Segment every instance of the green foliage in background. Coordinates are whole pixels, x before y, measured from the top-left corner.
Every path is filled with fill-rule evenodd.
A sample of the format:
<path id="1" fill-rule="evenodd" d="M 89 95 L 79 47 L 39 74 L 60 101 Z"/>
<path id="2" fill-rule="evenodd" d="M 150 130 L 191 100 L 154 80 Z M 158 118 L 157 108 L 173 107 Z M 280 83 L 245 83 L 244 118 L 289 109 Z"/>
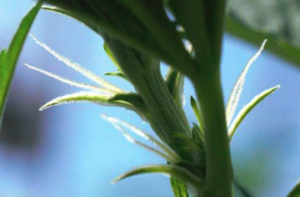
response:
<path id="1" fill-rule="evenodd" d="M 293 66 L 300 67 L 300 33 L 299 35 L 300 27 L 300 1 L 275 0 L 263 0 L 265 1 L 257 0 L 228 0 L 227 12 L 226 31 L 231 34 L 258 46 L 262 39 L 268 39 L 268 46 L 265 48 L 278 56 L 292 63 Z"/>
<path id="2" fill-rule="evenodd" d="M 7 51 L 5 49 L 0 52 L 0 129 L 1 127 L 2 117 L 5 106 L 6 100 L 13 75 L 19 56 L 26 38 L 32 24 L 42 4 L 40 1 L 24 18 L 19 27 Z"/>

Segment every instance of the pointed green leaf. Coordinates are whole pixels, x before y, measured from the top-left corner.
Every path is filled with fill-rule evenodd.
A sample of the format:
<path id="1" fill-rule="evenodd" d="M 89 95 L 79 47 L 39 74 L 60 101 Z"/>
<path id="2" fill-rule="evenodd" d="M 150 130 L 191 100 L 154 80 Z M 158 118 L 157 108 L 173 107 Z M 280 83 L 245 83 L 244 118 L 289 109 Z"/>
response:
<path id="1" fill-rule="evenodd" d="M 107 72 L 105 73 L 104 74 L 104 75 L 109 76 L 113 76 L 118 77 L 124 79 L 128 81 L 127 77 L 122 73 L 120 72 Z"/>
<path id="2" fill-rule="evenodd" d="M 90 80 L 103 87 L 114 92 L 123 92 L 121 89 L 111 84 L 105 80 L 96 75 L 90 71 L 82 67 L 78 64 L 63 56 L 58 53 L 45 44 L 40 41 L 35 37 L 32 35 L 31 34 L 31 38 L 40 46 L 56 58 L 60 61 L 62 62 L 69 67 L 73 69 L 77 72 L 84 76 Z"/>
<path id="3" fill-rule="evenodd" d="M 266 41 L 265 39 L 257 53 L 248 61 L 244 69 L 240 75 L 237 81 L 234 86 L 229 98 L 226 108 L 226 112 L 227 126 L 229 126 L 233 117 L 237 106 L 241 95 L 246 78 L 246 75 L 249 69 L 252 64 L 258 57 L 261 53 L 266 43 Z"/>
<path id="4" fill-rule="evenodd" d="M 167 87 L 169 90 L 174 100 L 176 105 L 177 105 L 181 116 L 187 126 L 188 127 L 189 127 L 189 123 L 185 113 L 183 109 L 183 107 L 185 104 L 185 100 L 183 92 L 184 90 L 184 79 L 185 79 L 184 75 L 175 69 L 171 67 L 170 67 L 168 72 L 165 78 L 165 80 Z"/>
<path id="5" fill-rule="evenodd" d="M 200 157 L 200 159 L 202 162 L 205 161 L 205 145 L 203 140 L 198 137 L 199 134 L 198 133 L 200 131 L 196 131 L 197 133 L 197 137 L 195 139 L 186 135 L 181 133 L 177 133 L 173 135 L 176 138 L 181 139 L 183 143 L 182 146 L 183 149 L 188 151 L 191 152 L 191 151 L 196 153 L 196 155 Z"/>
<path id="6" fill-rule="evenodd" d="M 0 87 L 0 125 L 1 127 L 2 117 L 3 113 L 7 95 L 9 90 L 10 85 L 16 65 L 23 46 L 28 33 L 34 21 L 42 4 L 42 1 L 39 1 L 29 12 L 23 19 L 7 51 L 1 51 L 0 58 L 0 80 L 1 78 Z"/>
<path id="7" fill-rule="evenodd" d="M 105 94 L 102 94 L 98 92 L 79 92 L 71 94 L 70 94 L 59 97 L 56 98 L 48 102 L 40 108 L 40 111 L 42 111 L 51 107 L 52 107 L 64 104 L 77 103 L 79 102 L 84 103 L 88 102 L 98 104 L 104 106 L 109 106 L 122 107 L 135 112 L 144 117 L 145 115 L 141 110 L 136 107 L 131 103 L 121 99 L 117 100 L 112 100 L 113 96 Z"/>
<path id="8" fill-rule="evenodd" d="M 40 111 L 42 111 L 51 107 L 60 105 L 65 104 L 73 103 L 78 102 L 90 102 L 103 105 L 114 105 L 110 103 L 109 104 L 109 100 L 110 96 L 104 95 L 99 93 L 91 92 L 78 92 L 76 93 L 70 94 L 59 97 L 56 98 L 48 102 L 40 108 Z"/>
<path id="9" fill-rule="evenodd" d="M 166 159 L 167 162 L 173 163 L 175 164 L 179 162 L 179 161 L 174 160 L 174 158 L 173 158 L 169 155 L 168 154 L 146 144 L 139 141 L 130 136 L 130 134 L 122 127 L 120 125 L 113 122 L 112 121 L 112 125 L 123 134 L 124 137 L 130 142 L 134 144 L 136 144 L 145 149 L 156 154 L 161 157 L 165 159 Z"/>
<path id="10" fill-rule="evenodd" d="M 205 142 L 205 138 L 204 134 L 205 135 L 203 131 L 202 132 L 200 128 L 197 124 L 193 123 L 192 134 L 193 132 L 193 140 L 194 138 L 196 142 L 200 141 L 202 141 L 200 142 L 204 144 Z"/>
<path id="11" fill-rule="evenodd" d="M 299 181 L 289 194 L 288 193 L 287 197 L 300 197 L 300 181 Z"/>
<path id="12" fill-rule="evenodd" d="M 105 89 L 95 86 L 90 85 L 77 82 L 64 78 L 50 72 L 46 71 L 42 69 L 37 68 L 28 64 L 26 64 L 24 65 L 31 69 L 41 73 L 52 78 L 57 80 L 61 82 L 75 87 L 84 89 L 98 92 L 108 94 L 106 95 L 111 95 L 115 93 L 114 91 L 109 90 Z"/>
<path id="13" fill-rule="evenodd" d="M 127 178 L 137 175 L 153 173 L 158 173 L 168 175 L 176 179 L 181 181 L 186 184 L 191 185 L 195 187 L 200 187 L 203 183 L 203 181 L 198 177 L 192 174 L 192 173 L 185 169 L 181 167 L 174 165 L 169 165 L 171 164 L 167 165 L 154 165 L 139 167 L 128 172 L 120 176 L 113 181 L 115 183 Z"/>
<path id="14" fill-rule="evenodd" d="M 184 84 L 184 77 L 180 72 L 175 69 L 171 67 L 170 68 L 165 78 L 166 84 L 177 105 L 181 108 L 184 102 L 183 88 Z"/>
<path id="15" fill-rule="evenodd" d="M 229 129 L 229 138 L 232 139 L 233 135 L 234 135 L 236 130 L 241 123 L 248 114 L 249 113 L 250 113 L 252 109 L 268 96 L 277 90 L 280 86 L 279 85 L 272 88 L 266 90 L 261 93 L 253 98 L 247 105 L 243 107 L 234 120 Z"/>
<path id="16" fill-rule="evenodd" d="M 148 140 L 161 149 L 163 151 L 158 151 L 163 154 L 159 154 L 164 157 L 166 155 L 168 159 L 166 160 L 168 161 L 175 164 L 180 162 L 181 160 L 179 156 L 169 147 L 162 142 L 158 140 L 150 135 L 143 131 L 124 121 L 122 121 L 116 118 L 111 117 L 104 115 L 102 115 L 102 118 L 110 122 L 118 129 L 123 133 L 128 140 L 134 143 L 136 143 L 150 150 L 154 152 L 159 153 L 155 150 L 153 151 L 151 147 L 150 149 L 149 146 L 145 145 L 135 141 L 135 140 L 128 135 L 126 131 L 122 129 L 122 127 L 126 128 L 137 135 L 145 139 L 146 140 Z M 169 159 L 170 157 L 170 161 Z"/>
<path id="17" fill-rule="evenodd" d="M 200 130 L 202 133 L 203 134 L 204 134 L 204 130 L 202 124 L 202 120 L 200 111 L 197 103 L 193 96 L 190 97 L 190 102 L 195 115 L 197 119 L 199 124 Z"/>
<path id="18" fill-rule="evenodd" d="M 116 59 L 113 53 L 109 47 L 105 42 L 103 46 L 105 52 L 112 62 L 117 66 L 118 70 L 121 70 L 119 64 Z"/>

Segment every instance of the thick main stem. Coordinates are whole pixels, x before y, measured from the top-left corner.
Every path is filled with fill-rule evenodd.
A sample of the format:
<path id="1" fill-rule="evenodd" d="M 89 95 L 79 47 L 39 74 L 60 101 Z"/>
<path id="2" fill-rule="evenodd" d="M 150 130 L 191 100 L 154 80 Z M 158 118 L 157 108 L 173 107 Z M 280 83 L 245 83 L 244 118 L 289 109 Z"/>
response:
<path id="1" fill-rule="evenodd" d="M 207 72 L 199 77 L 192 79 L 195 87 L 198 100 L 201 106 L 201 112 L 205 134 L 206 150 L 206 159 L 207 165 L 205 181 L 203 189 L 203 196 L 208 197 L 233 197 L 233 192 L 232 186 L 233 184 L 233 173 L 231 161 L 229 141 L 227 131 L 223 98 L 220 80 L 220 72 Z"/>

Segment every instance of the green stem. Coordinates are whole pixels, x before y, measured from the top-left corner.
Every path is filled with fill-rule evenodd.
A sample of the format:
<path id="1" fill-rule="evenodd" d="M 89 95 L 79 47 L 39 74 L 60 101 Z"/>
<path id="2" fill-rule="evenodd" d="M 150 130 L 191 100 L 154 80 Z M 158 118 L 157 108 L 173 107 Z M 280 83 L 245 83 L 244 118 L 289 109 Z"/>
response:
<path id="1" fill-rule="evenodd" d="M 232 192 L 233 184 L 233 173 L 231 161 L 229 142 L 227 131 L 223 98 L 220 80 L 220 74 L 216 68 L 213 72 L 206 72 L 196 78 L 193 78 L 193 82 L 195 87 L 198 100 L 201 106 L 201 112 L 203 119 L 203 126 L 205 134 L 206 150 L 206 159 L 207 165 L 205 183 L 203 189 L 203 193 L 205 197 L 229 197 L 233 196 Z"/>
<path id="2" fill-rule="evenodd" d="M 138 90 L 141 95 L 144 99 L 149 111 L 153 118 L 153 123 L 162 134 L 163 132 L 166 142 L 175 150 L 177 150 L 180 155 L 184 159 L 191 160 L 187 155 L 183 153 L 183 151 L 179 149 L 184 145 L 181 140 L 173 135 L 176 133 L 183 133 L 188 134 L 190 128 L 186 124 L 183 117 L 182 118 L 181 112 L 177 107 L 160 73 L 159 68 L 147 73 L 147 75 L 145 79 L 147 84 L 146 88 Z"/>
<path id="3" fill-rule="evenodd" d="M 189 126 L 184 120 L 182 113 L 176 105 L 164 81 L 160 72 L 160 62 L 144 54 L 139 51 L 120 42 L 104 34 L 102 35 L 114 54 L 122 70 L 126 76 L 131 82 L 144 101 L 151 116 L 151 121 L 149 122 L 161 140 L 168 144 L 180 155 L 183 160 L 193 161 L 193 157 L 187 151 L 183 150 L 184 141 L 173 134 L 180 133 L 189 134 Z"/>

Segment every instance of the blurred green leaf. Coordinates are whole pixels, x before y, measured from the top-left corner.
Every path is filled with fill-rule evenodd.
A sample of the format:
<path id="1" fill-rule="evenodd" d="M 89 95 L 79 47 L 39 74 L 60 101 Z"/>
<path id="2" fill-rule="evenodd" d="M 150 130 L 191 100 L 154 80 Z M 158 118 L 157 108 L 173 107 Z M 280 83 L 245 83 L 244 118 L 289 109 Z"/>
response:
<path id="1" fill-rule="evenodd" d="M 268 96 L 277 90 L 280 86 L 279 85 L 274 87 L 273 87 L 264 91 L 258 95 L 253 98 L 249 103 L 242 108 L 234 120 L 232 124 L 229 129 L 229 137 L 231 140 L 236 130 L 241 123 L 250 111 L 263 100 Z"/>
<path id="2" fill-rule="evenodd" d="M 110 59 L 117 67 L 119 71 L 121 70 L 119 65 L 113 53 L 109 47 L 105 42 L 103 46 L 104 50 Z"/>
<path id="3" fill-rule="evenodd" d="M 300 197 L 300 180 L 288 195 L 287 197 Z"/>
<path id="4" fill-rule="evenodd" d="M 42 6 L 42 9 L 52 12 L 64 15 L 72 18 L 85 25 L 90 28 L 97 33 L 99 33 L 96 26 L 92 26 L 94 25 L 88 23 L 88 21 L 85 21 L 77 15 L 73 14 L 75 13 L 69 12 L 68 11 L 57 7 L 51 6 Z"/>
<path id="5" fill-rule="evenodd" d="M 120 72 L 108 72 L 104 73 L 104 75 L 109 76 L 113 76 L 118 77 L 123 79 L 128 80 L 124 74 Z"/>
<path id="6" fill-rule="evenodd" d="M 193 123 L 192 133 L 193 135 L 193 139 L 197 142 L 202 143 L 204 147 L 205 142 L 205 138 L 204 134 L 205 135 L 203 131 L 202 132 L 200 128 L 197 124 Z"/>
<path id="7" fill-rule="evenodd" d="M 185 106 L 184 88 L 184 84 L 185 76 L 174 68 L 170 67 L 165 77 L 165 82 L 169 91 L 171 94 L 177 106 L 181 116 L 182 116 L 182 120 L 184 120 L 186 125 L 189 127 L 189 123 L 183 108 L 184 104 Z"/>
<path id="8" fill-rule="evenodd" d="M 10 45 L 7 51 L 6 50 L 2 50 L 0 56 L 0 77 L 1 81 L 0 86 L 0 125 L 1 127 L 2 117 L 4 110 L 6 99 L 12 79 L 17 62 L 23 46 L 28 33 L 40 8 L 42 4 L 42 1 L 39 1 L 29 12 L 23 19 Z"/>
<path id="9" fill-rule="evenodd" d="M 299 24 L 300 12 L 300 5 L 299 1 L 289 1 L 279 0 L 281 1 L 266 0 L 262 1 L 258 0 L 246 1 L 248 0 L 232 0 L 228 2 L 226 28 L 227 32 L 251 43 L 259 46 L 262 39 L 268 39 L 268 46 L 265 48 L 278 56 L 294 64 L 294 66 L 300 67 L 300 38 L 299 34 L 300 28 Z"/>
<path id="10" fill-rule="evenodd" d="M 184 75 L 175 69 L 171 67 L 170 67 L 168 72 L 165 78 L 166 84 L 171 94 L 174 99 L 177 106 L 181 108 L 183 104 L 184 100 L 184 94 L 183 96 L 184 87 L 183 89 L 184 83 Z"/>
<path id="11" fill-rule="evenodd" d="M 195 115 L 198 121 L 200 133 L 201 131 L 203 135 L 204 134 L 204 130 L 202 124 L 202 120 L 200 111 L 197 103 L 193 96 L 190 97 L 190 102 Z"/>

